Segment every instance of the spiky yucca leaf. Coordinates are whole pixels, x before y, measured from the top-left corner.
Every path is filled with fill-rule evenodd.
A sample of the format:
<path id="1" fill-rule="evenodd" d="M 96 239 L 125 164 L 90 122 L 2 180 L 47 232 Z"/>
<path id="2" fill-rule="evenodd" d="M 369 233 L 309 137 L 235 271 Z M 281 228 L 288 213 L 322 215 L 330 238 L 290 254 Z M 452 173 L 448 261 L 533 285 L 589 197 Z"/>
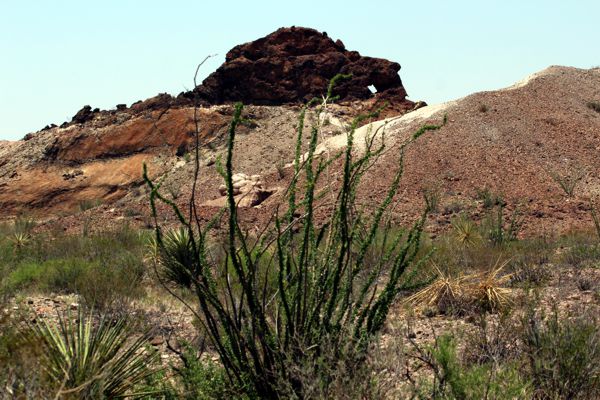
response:
<path id="1" fill-rule="evenodd" d="M 146 351 L 147 338 L 143 335 L 134 340 L 130 336 L 131 331 L 128 321 L 123 318 L 114 320 L 104 317 L 94 326 L 92 315 L 84 315 L 80 312 L 75 323 L 70 315 L 60 315 L 57 324 L 43 320 L 30 326 L 31 339 L 41 344 L 44 351 L 41 363 L 49 377 L 59 388 L 58 396 L 66 394 L 79 398 L 104 398 L 133 397 L 150 394 L 136 392 L 136 387 L 154 372 L 152 368 L 158 354 Z"/>
<path id="2" fill-rule="evenodd" d="M 177 284 L 184 287 L 191 287 L 194 279 L 194 270 L 197 260 L 197 256 L 194 252 L 188 230 L 182 227 L 180 229 L 168 231 L 162 238 L 162 246 L 158 246 L 155 240 L 151 246 L 151 251 L 153 251 L 156 259 L 161 268 L 161 273 L 166 280 Z"/>

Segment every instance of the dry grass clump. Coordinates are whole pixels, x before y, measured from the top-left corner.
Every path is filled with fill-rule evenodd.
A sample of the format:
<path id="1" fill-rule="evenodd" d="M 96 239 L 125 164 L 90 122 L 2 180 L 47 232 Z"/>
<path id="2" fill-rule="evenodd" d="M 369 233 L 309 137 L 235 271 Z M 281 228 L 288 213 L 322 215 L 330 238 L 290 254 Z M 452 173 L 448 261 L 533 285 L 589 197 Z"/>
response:
<path id="1" fill-rule="evenodd" d="M 495 312 L 500 311 L 507 308 L 512 302 L 511 297 L 512 289 L 505 287 L 510 281 L 512 274 L 501 274 L 508 263 L 507 261 L 498 266 L 494 267 L 489 271 L 485 271 L 471 276 L 469 288 L 469 293 L 472 300 L 488 311 Z"/>
<path id="2" fill-rule="evenodd" d="M 498 312 L 506 309 L 512 304 L 512 289 L 505 287 L 510 283 L 511 275 L 503 273 L 508 261 L 501 264 L 497 263 L 491 270 L 454 277 L 447 273 L 442 272 L 438 266 L 434 265 L 437 277 L 431 284 L 407 298 L 405 302 L 417 308 L 423 308 L 436 307 L 441 314 L 450 311 L 457 312 L 476 309 L 492 312 Z"/>
<path id="3" fill-rule="evenodd" d="M 438 266 L 434 264 L 434 268 L 436 272 L 437 278 L 429 285 L 406 299 L 406 302 L 414 306 L 421 307 L 435 307 L 441 312 L 445 312 L 457 306 L 460 300 L 464 295 L 466 276 L 453 277 L 448 273 L 442 272 Z"/>

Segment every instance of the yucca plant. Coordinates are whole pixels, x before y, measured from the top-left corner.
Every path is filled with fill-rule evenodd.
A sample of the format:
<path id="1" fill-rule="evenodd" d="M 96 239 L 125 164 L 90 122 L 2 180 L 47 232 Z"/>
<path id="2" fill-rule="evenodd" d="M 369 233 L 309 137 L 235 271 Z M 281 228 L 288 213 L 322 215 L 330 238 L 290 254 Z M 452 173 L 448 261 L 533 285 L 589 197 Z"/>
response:
<path id="1" fill-rule="evenodd" d="M 150 257 L 156 262 L 159 267 L 159 273 L 164 280 L 174 283 L 186 288 L 192 287 L 193 273 L 195 268 L 196 258 L 189 233 L 185 228 L 181 228 L 167 231 L 162 238 L 162 244 L 160 247 L 155 238 L 152 239 L 149 248 L 151 254 Z"/>
<path id="2" fill-rule="evenodd" d="M 147 337 L 143 335 L 133 338 L 128 320 L 124 318 L 114 320 L 103 316 L 95 325 L 92 315 L 85 315 L 80 311 L 75 323 L 71 314 L 59 315 L 58 322 L 54 323 L 43 320 L 28 325 L 27 332 L 32 343 L 41 344 L 43 351 L 40 365 L 58 392 L 56 398 L 82 398 L 89 399 L 104 398 L 139 397 L 151 394 L 136 391 L 138 385 L 155 372 L 152 367 L 155 363 L 157 354 L 147 350 Z"/>
<path id="3" fill-rule="evenodd" d="M 451 223 L 455 233 L 456 239 L 460 245 L 465 247 L 474 245 L 480 241 L 481 237 L 476 224 L 464 215 L 462 215 L 457 218 L 453 219 Z"/>
<path id="4" fill-rule="evenodd" d="M 18 231 L 20 232 L 15 232 L 11 237 L 10 235 L 9 240 L 12 244 L 14 252 L 16 253 L 20 251 L 27 246 L 27 245 L 31 240 L 31 235 L 26 232 L 22 232 Z"/>
<path id="5" fill-rule="evenodd" d="M 423 126 L 406 142 L 399 145 L 398 167 L 382 203 L 369 210 L 357 206 L 356 195 L 362 178 L 385 149 L 385 141 L 375 141 L 376 136 L 383 137 L 380 129 L 367 138 L 364 151 L 357 153 L 354 148 L 354 131 L 367 119 L 377 116 L 377 112 L 356 118 L 349 128 L 346 148 L 330 157 L 320 159 L 316 153 L 322 113 L 333 99 L 332 92 L 335 82 L 345 77 L 339 74 L 332 81 L 324 99 L 313 99 L 300 112 L 291 183 L 285 193 L 287 204 L 278 209 L 270 224 L 264 227 L 258 237 L 249 238 L 240 225 L 233 187 L 233 151 L 237 125 L 243 122 L 241 103 L 235 105 L 227 142 L 228 149 L 225 164 L 216 163 L 227 188 L 225 257 L 212 257 L 207 241 L 216 220 L 203 225 L 196 207 L 195 186 L 199 173 L 198 122 L 196 118 L 196 165 L 194 183 L 187 218 L 172 200 L 161 194 L 161 185 L 150 180 L 144 167 L 144 177 L 150 189 L 150 202 L 156 225 L 156 241 L 160 254 L 168 254 L 173 243 L 168 233 L 163 232 L 158 223 L 157 201 L 171 207 L 189 238 L 189 243 L 183 239 L 183 249 L 194 258 L 187 265 L 192 289 L 197 296 L 197 307 L 191 307 L 219 356 L 229 380 L 250 395 L 261 398 L 304 398 L 304 385 L 298 371 L 307 365 L 316 365 L 326 349 L 334 349 L 336 357 L 343 359 L 342 349 L 352 348 L 353 364 L 361 361 L 371 340 L 383 327 L 392 304 L 400 291 L 410 285 L 414 272 L 422 263 L 417 256 L 426 212 L 409 229 L 376 241 L 388 207 L 399 190 L 405 148 L 426 132 L 439 129 L 445 124 Z M 341 184 L 339 189 L 321 179 L 327 168 L 337 162 L 341 164 Z M 334 203 L 324 221 L 316 219 L 316 211 L 324 198 L 333 199 Z M 305 114 L 316 105 L 308 145 L 304 144 Z M 365 260 L 380 241 L 384 250 L 376 262 L 367 264 Z M 317 369 L 313 377 L 326 386 L 331 378 Z M 302 155 L 304 146 L 308 148 L 306 155 Z"/>

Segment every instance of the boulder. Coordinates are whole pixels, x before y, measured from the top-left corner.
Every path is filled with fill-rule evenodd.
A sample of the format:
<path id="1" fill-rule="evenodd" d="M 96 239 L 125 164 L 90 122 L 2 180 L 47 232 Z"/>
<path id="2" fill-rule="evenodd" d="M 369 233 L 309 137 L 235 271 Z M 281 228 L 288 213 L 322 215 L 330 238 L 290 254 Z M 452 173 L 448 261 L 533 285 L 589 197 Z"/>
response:
<path id="1" fill-rule="evenodd" d="M 254 175 L 250 176 L 242 173 L 237 173 L 232 176 L 233 190 L 233 195 L 236 196 L 236 202 L 238 207 L 254 207 L 260 204 L 275 192 L 275 190 L 265 188 L 261 180 L 259 175 Z M 218 188 L 220 196 L 224 196 L 215 201 L 211 201 L 206 205 L 215 205 L 222 206 L 226 204 L 227 187 L 223 184 Z"/>

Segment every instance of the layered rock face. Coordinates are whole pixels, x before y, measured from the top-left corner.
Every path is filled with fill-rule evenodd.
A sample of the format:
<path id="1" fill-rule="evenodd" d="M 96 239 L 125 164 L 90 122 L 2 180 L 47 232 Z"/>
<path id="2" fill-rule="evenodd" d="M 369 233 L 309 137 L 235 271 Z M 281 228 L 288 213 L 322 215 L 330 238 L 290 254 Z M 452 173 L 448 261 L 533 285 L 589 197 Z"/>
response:
<path id="1" fill-rule="evenodd" d="M 351 78 L 338 83 L 335 88 L 335 93 L 343 100 L 362 100 L 372 98 L 371 85 L 375 87 L 378 97 L 394 97 L 395 100 L 405 101 L 406 93 L 399 76 L 400 64 L 383 59 L 361 56 L 358 52 L 346 50 L 344 45 L 340 40 L 334 41 L 326 34 L 309 28 L 292 27 L 282 28 L 258 40 L 237 46 L 227 53 L 225 63 L 203 81 L 202 85 L 195 89 L 202 99 L 211 104 L 238 101 L 248 104 L 277 105 L 288 103 L 301 102 L 323 95 L 331 78 L 339 73 L 352 74 Z"/>

